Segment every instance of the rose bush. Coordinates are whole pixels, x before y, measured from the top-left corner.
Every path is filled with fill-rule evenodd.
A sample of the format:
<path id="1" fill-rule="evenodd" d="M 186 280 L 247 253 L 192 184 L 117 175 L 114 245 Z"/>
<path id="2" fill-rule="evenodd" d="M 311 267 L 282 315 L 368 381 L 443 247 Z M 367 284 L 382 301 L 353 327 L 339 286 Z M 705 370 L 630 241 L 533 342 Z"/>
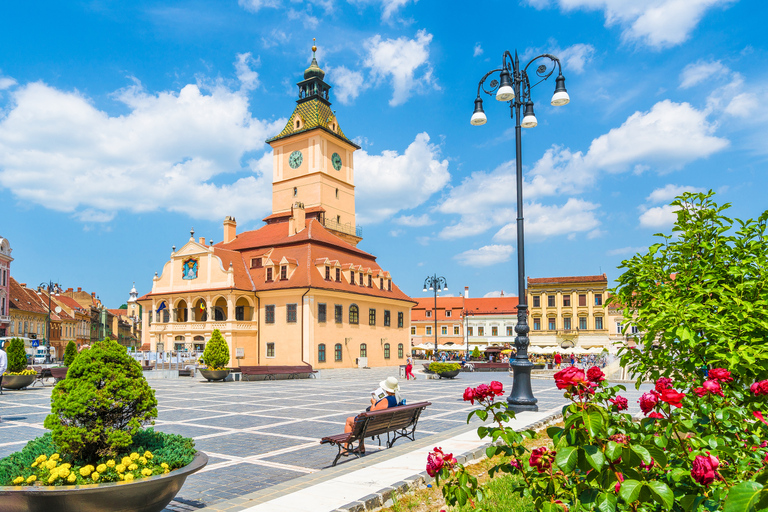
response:
<path id="1" fill-rule="evenodd" d="M 634 418 L 625 412 L 629 402 L 619 394 L 625 387 L 608 384 L 598 367 L 586 371 L 570 367 L 555 374 L 555 383 L 572 402 L 563 408 L 563 427 L 551 426 L 545 431 L 553 447 L 527 448 L 522 441 L 535 435 L 533 431 L 516 432 L 506 425 L 513 415 L 506 411 L 505 404 L 493 401 L 503 393 L 499 383 L 469 388 L 464 392 L 464 399 L 481 405 L 467 417 L 492 418 L 493 424 L 478 427 L 478 435 L 494 442 L 486 450 L 488 457 L 501 456 L 489 472 L 492 477 L 498 473 L 508 473 L 519 476 L 511 482 L 514 493 L 532 502 L 535 510 L 544 512 L 615 511 L 645 512 L 667 510 L 683 512 L 703 511 L 746 512 L 768 510 L 768 423 L 763 415 L 768 381 L 757 382 L 747 389 L 735 381 L 726 368 L 711 369 L 706 377 L 692 377 L 683 383 L 662 377 L 638 400 L 644 417 Z M 473 508 L 482 508 L 484 491 L 462 465 L 451 462 L 436 464 L 433 456 L 430 474 L 435 476 L 449 505 L 470 503 Z M 440 461 L 447 460 L 439 450 Z"/>

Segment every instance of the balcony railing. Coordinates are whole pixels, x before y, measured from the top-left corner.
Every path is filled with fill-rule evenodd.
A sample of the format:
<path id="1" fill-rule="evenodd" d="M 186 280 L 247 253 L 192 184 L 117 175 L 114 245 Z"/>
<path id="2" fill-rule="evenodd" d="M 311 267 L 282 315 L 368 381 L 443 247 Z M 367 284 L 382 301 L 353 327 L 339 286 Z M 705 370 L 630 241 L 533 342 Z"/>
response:
<path id="1" fill-rule="evenodd" d="M 167 332 L 171 333 L 193 331 L 212 331 L 212 329 L 246 331 L 250 330 L 254 331 L 258 329 L 256 322 L 244 321 L 234 321 L 217 321 L 195 322 L 170 322 L 166 323 L 158 322 L 153 322 L 150 326 L 150 331 L 155 332 Z"/>
<path id="2" fill-rule="evenodd" d="M 327 228 L 333 230 L 362 238 L 363 231 L 361 226 L 354 226 L 350 223 L 342 224 L 332 219 L 324 218 L 323 225 Z"/>

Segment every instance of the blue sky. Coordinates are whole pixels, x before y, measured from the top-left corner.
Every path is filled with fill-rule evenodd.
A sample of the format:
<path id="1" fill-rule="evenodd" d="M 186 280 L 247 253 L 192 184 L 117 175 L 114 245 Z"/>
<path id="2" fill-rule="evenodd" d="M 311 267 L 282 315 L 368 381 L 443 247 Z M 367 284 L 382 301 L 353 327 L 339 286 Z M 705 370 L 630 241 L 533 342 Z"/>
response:
<path id="1" fill-rule="evenodd" d="M 563 107 L 550 107 L 553 79 L 532 89 L 539 126 L 523 132 L 527 275 L 533 277 L 606 273 L 613 281 L 620 261 L 653 243 L 653 232 L 669 232 L 673 215 L 667 204 L 679 191 L 716 189 L 718 202 L 732 202 L 731 216 L 754 217 L 768 207 L 765 195 L 768 144 L 766 3 L 755 0 L 539 0 L 475 3 L 419 0 L 253 0 L 165 2 L 96 0 L 89 2 L 4 2 L 0 21 L 0 196 L 5 212 L 0 233 L 13 246 L 12 276 L 31 285 L 50 280 L 96 292 L 111 308 L 125 302 L 133 281 L 143 295 L 175 246 L 183 246 L 193 226 L 197 235 L 220 242 L 224 215 L 235 215 L 239 231 L 258 228 L 271 210 L 271 154 L 264 140 L 280 132 L 295 105 L 296 85 L 310 61 L 313 36 L 341 128 L 362 146 L 355 159 L 358 223 L 365 230 L 361 248 L 372 253 L 406 293 L 419 297 L 425 276 L 436 273 L 447 278 L 451 293 L 469 286 L 471 296 L 517 292 L 514 199 L 514 128 L 506 105 L 485 96 L 486 126 L 469 125 L 478 81 L 488 71 L 500 66 L 503 50 L 518 51 L 524 61 L 546 51 L 561 58 L 571 103 Z"/>

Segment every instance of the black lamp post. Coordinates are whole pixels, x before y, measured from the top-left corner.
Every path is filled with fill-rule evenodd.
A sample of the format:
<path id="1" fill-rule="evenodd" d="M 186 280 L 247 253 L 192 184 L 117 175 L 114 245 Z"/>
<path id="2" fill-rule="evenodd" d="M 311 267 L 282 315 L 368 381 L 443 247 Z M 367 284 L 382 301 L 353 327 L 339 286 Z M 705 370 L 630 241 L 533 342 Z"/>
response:
<path id="1" fill-rule="evenodd" d="M 49 281 L 49 283 L 42 282 L 39 286 L 39 290 L 43 290 L 47 293 L 48 301 L 46 331 L 46 345 L 48 348 L 48 353 L 46 356 L 46 363 L 50 362 L 50 350 L 51 342 L 50 344 L 51 334 L 51 298 L 52 294 L 59 295 L 60 288 L 58 284 Z"/>
<path id="2" fill-rule="evenodd" d="M 480 95 L 481 90 L 499 101 L 508 103 L 515 120 L 516 164 L 517 241 L 518 257 L 518 307 L 515 344 L 517 352 L 515 360 L 511 362 L 514 377 L 513 386 L 507 401 L 508 409 L 517 412 L 538 410 L 537 401 L 532 392 L 530 374 L 533 365 L 528 359 L 527 351 L 529 346 L 525 278 L 523 198 L 522 193 L 522 170 L 521 127 L 534 128 L 537 124 L 531 97 L 531 88 L 546 80 L 557 70 L 556 87 L 550 103 L 554 106 L 566 105 L 570 100 L 564 85 L 565 81 L 558 58 L 549 54 L 543 54 L 534 58 L 521 68 L 517 53 L 513 57 L 509 51 L 505 51 L 502 60 L 502 67 L 486 73 L 478 84 L 478 91 L 473 114 L 470 123 L 477 126 L 486 124 L 487 118 L 483 110 L 483 101 Z M 544 59 L 535 70 L 535 76 L 529 77 L 528 70 L 532 63 Z M 486 79 L 495 73 L 499 73 L 499 82 L 495 78 L 488 84 L 489 90 L 484 87 Z M 525 107 L 521 124 L 521 108 Z M 537 81 L 531 85 L 531 78 Z"/>
<path id="3" fill-rule="evenodd" d="M 434 308 L 433 312 L 434 316 L 435 332 L 435 358 L 437 357 L 438 347 L 437 320 L 437 302 L 436 302 L 438 291 L 447 290 L 447 280 L 443 277 L 439 277 L 435 275 L 426 277 L 423 290 L 425 293 L 429 287 L 429 291 L 434 291 Z"/>

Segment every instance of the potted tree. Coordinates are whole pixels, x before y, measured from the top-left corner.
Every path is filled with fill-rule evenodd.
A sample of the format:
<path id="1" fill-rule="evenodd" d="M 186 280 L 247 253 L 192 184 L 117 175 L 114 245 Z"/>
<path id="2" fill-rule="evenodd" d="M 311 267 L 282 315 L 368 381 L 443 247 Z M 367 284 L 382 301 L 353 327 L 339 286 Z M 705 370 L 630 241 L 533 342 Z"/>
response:
<path id="1" fill-rule="evenodd" d="M 200 370 L 201 375 L 209 381 L 225 380 L 230 373 L 230 369 L 225 367 L 229 362 L 230 357 L 227 343 L 218 329 L 214 329 L 211 339 L 207 343 L 203 355 L 203 362 L 207 367 Z"/>
<path id="2" fill-rule="evenodd" d="M 31 441 L 20 451 L 0 460 L 0 501 L 4 512 L 51 510 L 66 512 L 89 510 L 160 512 L 180 490 L 187 476 L 202 468 L 207 462 L 207 455 L 195 451 L 192 439 L 158 432 L 144 426 L 152 423 L 157 414 L 155 394 L 142 374 L 140 365 L 117 342 L 107 339 L 78 355 L 69 368 L 68 377 L 54 387 L 51 397 L 51 412 L 43 425 L 52 431 Z"/>
<path id="3" fill-rule="evenodd" d="M 429 366 L 429 370 L 434 373 L 439 375 L 440 378 L 448 378 L 452 379 L 459 375 L 462 366 L 458 363 L 452 363 L 432 362 Z"/>
<path id="4" fill-rule="evenodd" d="M 3 388 L 17 390 L 25 388 L 34 382 L 37 374 L 35 370 L 27 369 L 27 358 L 23 340 L 19 338 L 12 338 L 7 349 L 8 366 L 7 371 L 3 374 L 2 385 Z"/>

